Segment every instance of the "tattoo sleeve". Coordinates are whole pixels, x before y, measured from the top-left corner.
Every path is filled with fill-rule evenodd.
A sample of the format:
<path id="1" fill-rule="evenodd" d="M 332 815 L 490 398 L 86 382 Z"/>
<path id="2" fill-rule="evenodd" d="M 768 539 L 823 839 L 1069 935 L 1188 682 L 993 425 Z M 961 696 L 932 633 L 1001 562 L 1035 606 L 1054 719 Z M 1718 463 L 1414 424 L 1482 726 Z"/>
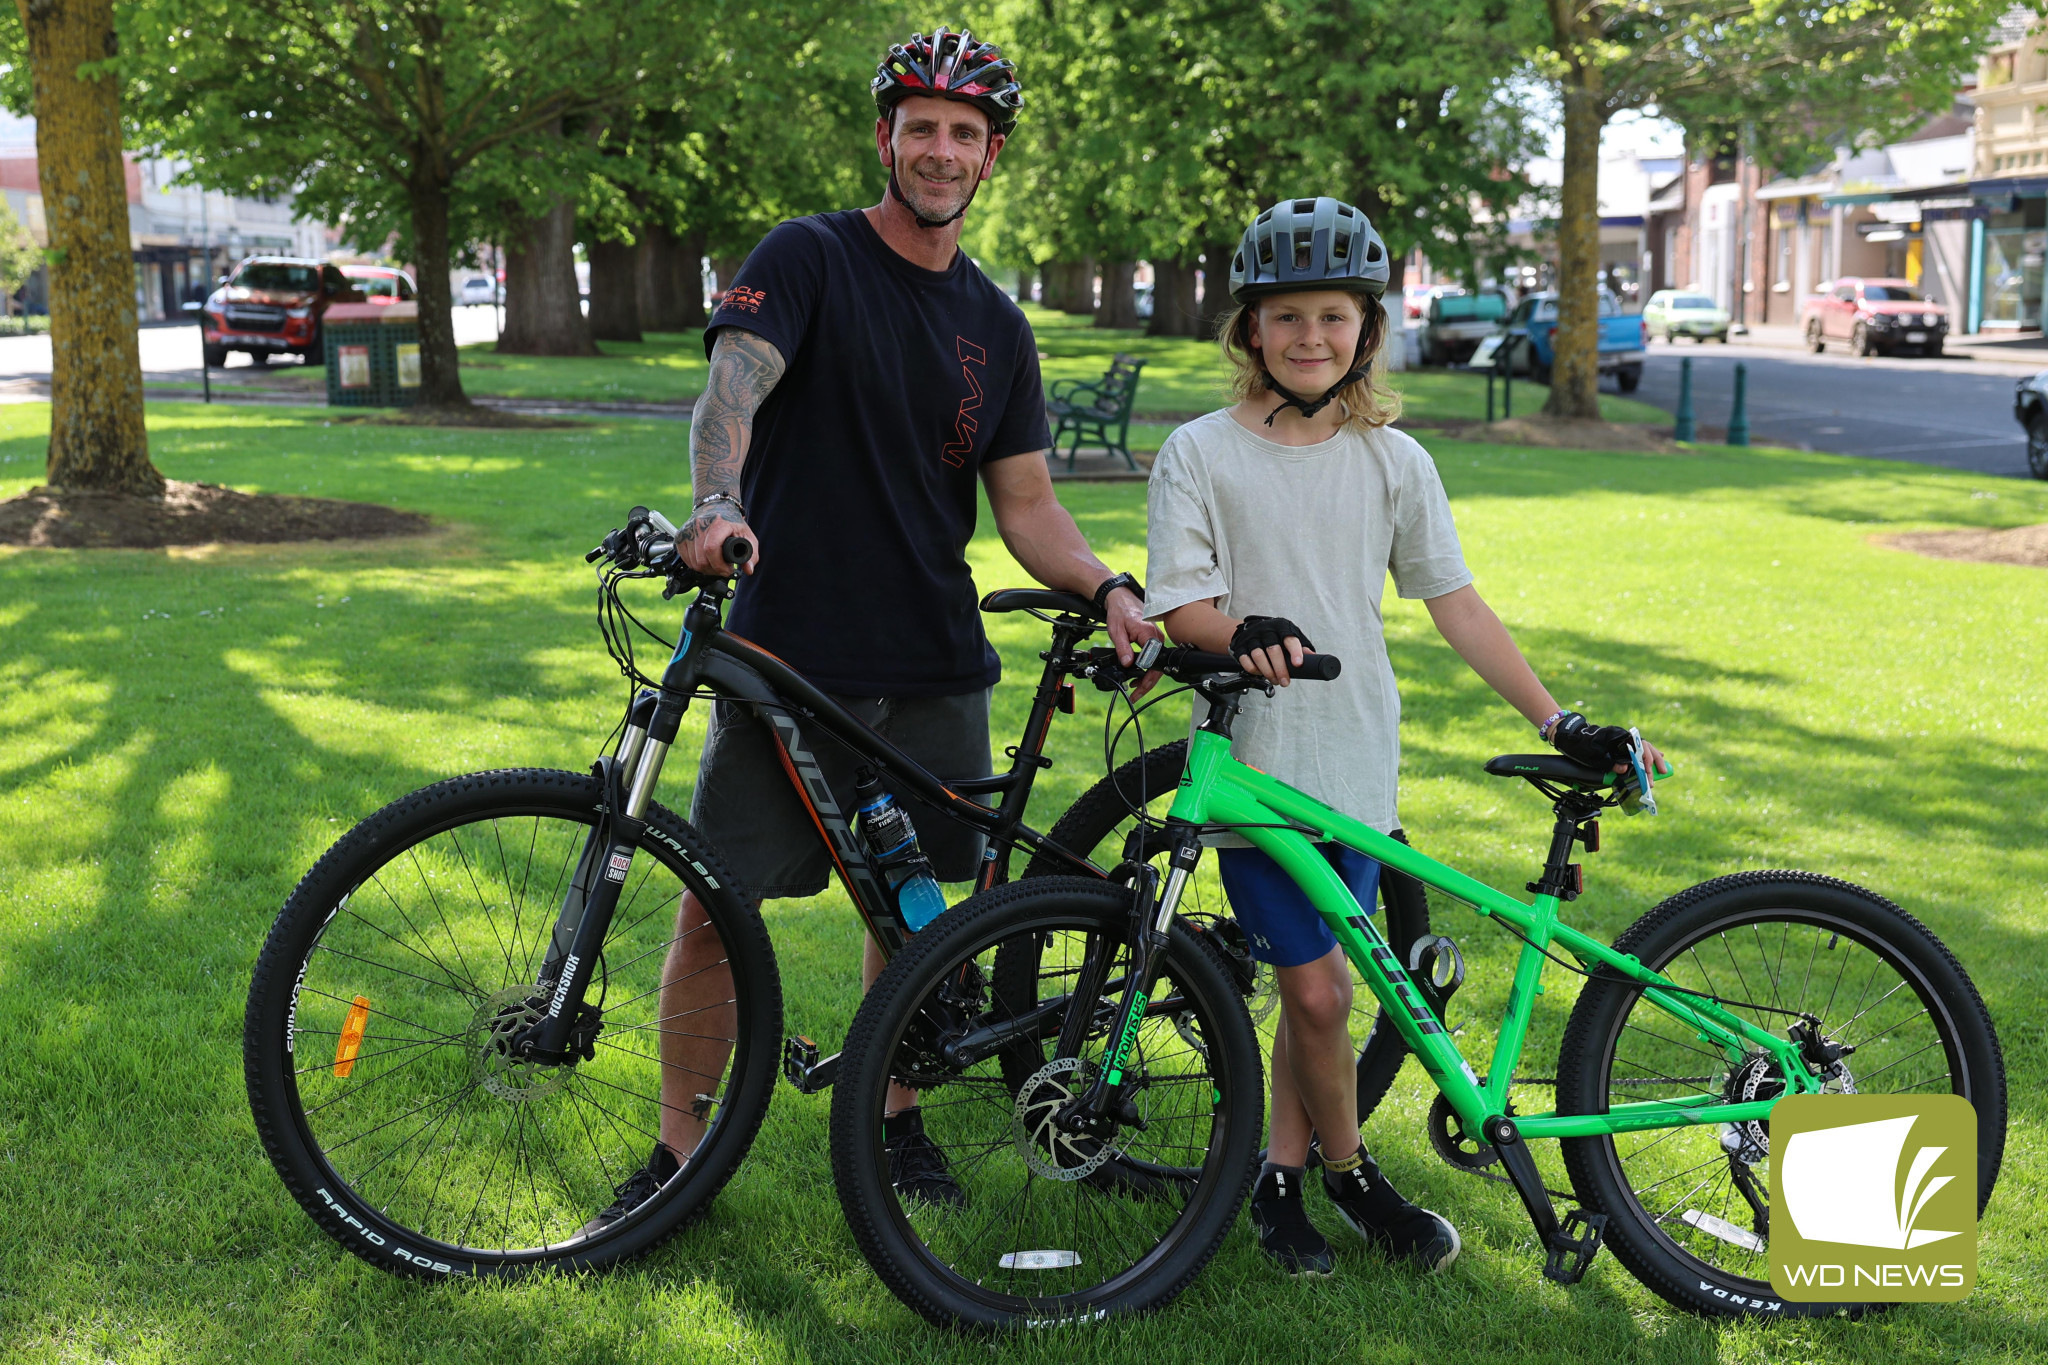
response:
<path id="1" fill-rule="evenodd" d="M 784 373 L 787 363 L 775 347 L 761 336 L 732 326 L 719 331 L 712 353 L 707 387 L 695 406 L 689 438 L 693 469 L 693 500 L 724 492 L 738 499 L 743 468 L 750 448 L 755 414 Z M 741 521 L 738 511 L 728 504 L 715 504 L 705 511 L 717 520 Z"/>

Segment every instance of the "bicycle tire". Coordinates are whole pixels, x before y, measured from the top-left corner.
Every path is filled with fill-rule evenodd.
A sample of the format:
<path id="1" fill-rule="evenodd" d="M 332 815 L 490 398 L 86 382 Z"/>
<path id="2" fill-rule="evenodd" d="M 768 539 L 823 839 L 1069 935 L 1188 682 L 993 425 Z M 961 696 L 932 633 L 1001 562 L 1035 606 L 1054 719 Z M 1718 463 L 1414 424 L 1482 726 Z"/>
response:
<path id="1" fill-rule="evenodd" d="M 1812 1008 L 1832 1041 L 1858 1044 L 1837 1084 L 1864 1094 L 1947 1087 L 1973 1102 L 1978 1117 L 1979 1212 L 1996 1184 L 2005 1139 L 2007 1100 L 2002 1054 L 1994 1028 L 1975 987 L 1949 950 L 1917 919 L 1877 894 L 1842 881 L 1804 872 L 1750 872 L 1712 880 L 1671 897 L 1636 922 L 1613 945 L 1688 987 L 1718 970 L 1725 991 L 1759 1003 L 1805 1009 L 1820 1003 L 1822 984 L 1829 984 L 1825 1008 Z M 1561 1146 L 1574 1191 L 1585 1206 L 1607 1215 L 1606 1242 L 1636 1279 L 1678 1308 L 1711 1317 L 1857 1316 L 1889 1305 L 1866 1303 L 1796 1303 L 1779 1298 L 1768 1279 L 1768 1175 L 1755 1172 L 1769 1154 L 1766 1125 L 1730 1125 L 1753 1129 L 1758 1158 L 1738 1163 L 1715 1128 L 1683 1128 L 1636 1136 L 1626 1156 L 1613 1137 L 1564 1139 Z M 1629 1067 L 1630 1098 L 1639 1098 L 1656 1058 L 1673 1048 L 1701 1051 L 1629 1023 L 1641 992 L 1629 985 L 1596 978 L 1580 994 L 1563 1036 L 1557 1089 L 1559 1114 L 1605 1113 L 1617 1068 Z M 1731 1176 L 1736 1217 L 1751 1216 L 1753 1228 L 1709 1233 L 1699 1215 L 1714 1201 L 1703 1178 L 1657 1215 L 1646 1208 L 1638 1183 L 1701 1152 L 1708 1157 L 1683 1175 L 1723 1161 L 1759 1183 L 1766 1206 L 1760 1216 Z M 1756 1066 L 1752 1081 L 1769 1082 L 1768 1070 L 1754 1059 L 1719 1075 L 1662 1078 L 1728 1094 Z M 1941 1047 L 1942 1076 L 1915 1081 L 1934 1065 L 1933 1058 L 1879 1086 L 1876 1079 L 1932 1050 L 1918 1044 L 1920 1031 L 1932 1033 Z M 1903 1014 L 1915 999 L 1923 1008 L 1929 1027 L 1913 1031 L 1919 1013 Z M 1616 1059 L 1624 1029 L 1636 1031 L 1626 1058 Z M 1699 948 L 1717 942 L 1726 952 L 1729 968 L 1711 951 L 1702 959 Z M 1803 972 L 1796 994 L 1786 995 L 1793 969 Z M 1651 1158 L 1648 1143 L 1678 1142 Z M 1857 1003 L 1840 1009 L 1846 981 Z M 1908 987 L 1912 996 L 1889 1006 L 1893 994 Z M 1775 929 L 1777 967 L 1769 967 Z M 1693 1067 L 1713 1074 L 1712 1060 Z M 1844 955 L 1831 965 L 1820 954 Z M 1744 970 L 1745 959 L 1767 970 Z"/>
<path id="2" fill-rule="evenodd" d="M 864 1256 L 899 1300 L 935 1324 L 984 1328 L 1051 1326 L 1160 1307 L 1192 1282 L 1228 1233 L 1249 1188 L 1263 1117 L 1263 1074 L 1255 1035 L 1228 964 L 1183 922 L 1172 928 L 1163 977 L 1125 1070 L 1142 1077 L 1132 1102 L 1146 1107 L 1143 1126 L 1122 1128 L 1114 1141 L 1157 1157 L 1168 1142 L 1203 1152 L 1200 1178 L 1146 1200 L 1103 1191 L 1047 1153 L 1043 1127 L 1025 1123 L 1031 1092 L 1006 1085 L 996 1056 L 946 1071 L 925 1033 L 945 991 L 975 981 L 977 1005 L 988 1002 L 980 960 L 1010 938 L 1073 936 L 1128 952 L 1130 892 L 1098 879 L 1041 877 L 999 887 L 965 901 L 913 938 L 870 989 L 848 1035 L 833 1099 L 831 1148 L 835 1182 L 849 1226 Z M 968 1199 L 962 1212 L 899 1197 L 891 1181 L 882 1120 L 892 1078 L 919 1088 L 927 1130 L 942 1149 L 975 1154 L 951 1167 Z M 1084 1039 L 1073 1067 L 1085 1073 L 1108 1031 L 1105 1023 Z M 954 1015 L 976 1021 L 999 1017 L 999 1009 Z"/>
<path id="3" fill-rule="evenodd" d="M 1174 793 L 1185 766 L 1188 740 L 1181 738 L 1131 758 L 1089 788 L 1057 821 L 1048 835 L 1056 845 L 1087 854 L 1105 868 L 1121 857 L 1124 839 L 1134 821 L 1131 803 L 1140 792 L 1151 798 Z M 1354 969 L 1353 1036 L 1365 1038 L 1357 1053 L 1358 1121 L 1365 1123 L 1390 1090 L 1409 1052 L 1405 1043 Z M 1383 865 L 1381 878 L 1382 928 L 1390 947 L 1405 965 L 1416 941 L 1431 935 L 1429 909 L 1424 883 Z M 1272 971 L 1246 957 L 1236 964 L 1240 973 L 1250 972 L 1253 985 L 1251 1012 L 1261 1022 L 1273 1008 Z M 1028 863 L 1024 876 L 1072 875 L 1059 859 L 1040 852 Z M 1009 984 L 1012 973 L 1028 970 L 1028 965 L 999 958 L 996 971 L 998 990 Z"/>
<path id="4" fill-rule="evenodd" d="M 305 875 L 280 912 L 254 970 L 245 1018 L 245 1076 L 257 1131 L 280 1178 L 314 1222 L 354 1254 L 386 1271 L 430 1279 L 607 1266 L 647 1251 L 702 1213 L 743 1159 L 769 1104 L 781 1034 L 781 997 L 773 947 L 765 926 L 714 848 L 670 810 L 653 805 L 588 1002 L 610 989 L 592 1060 L 556 1069 L 507 1067 L 487 1036 L 502 1029 L 512 995 L 535 989 L 534 971 L 555 921 L 564 875 L 604 806 L 604 787 L 590 775 L 521 768 L 447 779 L 395 801 L 349 830 Z M 659 1124 L 657 1031 L 676 1031 L 658 1008 L 658 990 L 620 1002 L 625 986 L 660 985 L 667 944 L 675 941 L 674 895 L 686 887 L 704 906 L 734 980 L 728 1071 L 707 1082 L 715 1115 L 684 1171 L 631 1214 L 586 1237 L 578 1225 L 611 1201 L 614 1186 L 645 1159 Z M 501 1177 L 496 1155 L 482 1172 L 477 1140 L 495 1121 L 512 1162 Z M 474 1186 L 478 1204 L 459 1229 L 445 1188 L 465 1197 Z M 430 1117 L 413 1129 L 404 1107 L 424 1089 L 446 1087 L 411 1112 Z M 514 1244 L 530 1200 L 532 1241 Z M 505 1217 L 496 1216 L 500 1180 L 511 1182 Z M 342 1054 L 352 1024 L 359 1036 L 344 1071 Z M 432 1147 L 439 1176 L 418 1175 Z M 494 1225 L 505 1231 L 498 1245 L 485 1244 Z"/>

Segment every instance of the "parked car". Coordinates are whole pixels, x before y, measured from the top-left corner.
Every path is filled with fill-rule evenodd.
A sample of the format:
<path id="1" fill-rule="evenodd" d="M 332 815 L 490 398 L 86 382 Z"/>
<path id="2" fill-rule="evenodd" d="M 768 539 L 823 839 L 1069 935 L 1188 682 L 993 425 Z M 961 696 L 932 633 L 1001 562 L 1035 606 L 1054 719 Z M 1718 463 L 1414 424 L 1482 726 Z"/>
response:
<path id="1" fill-rule="evenodd" d="M 1681 336 L 1689 336 L 1701 344 L 1710 339 L 1726 344 L 1729 338 L 1730 314 L 1718 306 L 1712 298 L 1704 294 L 1675 290 L 1661 290 L 1652 294 L 1641 313 L 1646 336 L 1675 340 Z"/>
<path id="2" fill-rule="evenodd" d="M 502 290 L 494 287 L 493 282 L 486 275 L 475 275 L 464 278 L 456 302 L 465 305 L 489 305 L 501 300 Z"/>
<path id="3" fill-rule="evenodd" d="M 1423 362 L 1428 365 L 1461 364 L 1468 360 L 1483 340 L 1497 331 L 1508 310 L 1506 297 L 1496 291 L 1471 294 L 1460 291 L 1433 296 L 1428 306 L 1421 344 Z"/>
<path id="4" fill-rule="evenodd" d="M 1849 277 L 1830 281 L 1801 303 L 1801 324 L 1806 343 L 1815 354 L 1823 352 L 1828 340 L 1845 339 L 1851 354 L 1865 356 L 1911 348 L 1926 356 L 1940 356 L 1950 322 L 1944 305 L 1925 299 L 1918 289 L 1903 279 Z"/>
<path id="5" fill-rule="evenodd" d="M 1408 286 L 1404 287 L 1404 311 L 1409 318 L 1420 320 L 1426 318 L 1431 304 L 1437 298 L 1462 295 L 1468 292 L 1461 286 L 1450 284 L 1436 284 Z"/>
<path id="6" fill-rule="evenodd" d="M 1514 373 L 1527 373 L 1537 383 L 1548 385 L 1554 363 L 1557 320 L 1557 294 L 1552 290 L 1525 297 L 1504 325 L 1508 339 L 1502 345 L 1509 355 L 1508 365 Z M 1600 375 L 1613 375 L 1622 393 L 1634 392 L 1641 380 L 1646 342 L 1642 315 L 1624 313 L 1616 297 L 1603 287 L 1598 294 L 1598 362 Z"/>
<path id="7" fill-rule="evenodd" d="M 1155 286 L 1151 283 L 1142 283 L 1134 286 L 1134 311 L 1137 318 L 1148 321 L 1152 318 L 1155 304 Z"/>
<path id="8" fill-rule="evenodd" d="M 2014 415 L 2027 433 L 2027 455 L 2029 470 L 2036 479 L 2048 480 L 2048 370 L 2018 381 L 2014 401 Z"/>
<path id="9" fill-rule="evenodd" d="M 309 259 L 263 256 L 244 259 L 203 304 L 203 359 L 209 367 L 224 366 L 231 351 L 242 351 L 261 364 L 274 355 L 297 355 L 309 363 L 323 363 L 322 317 L 332 302 L 364 302 L 363 280 L 352 280 L 340 267 Z M 400 273 L 371 267 L 350 267 L 390 275 Z"/>
<path id="10" fill-rule="evenodd" d="M 411 277 L 397 268 L 361 265 L 345 265 L 340 268 L 343 275 L 363 298 L 357 301 L 383 305 L 417 301 L 416 291 Z"/>

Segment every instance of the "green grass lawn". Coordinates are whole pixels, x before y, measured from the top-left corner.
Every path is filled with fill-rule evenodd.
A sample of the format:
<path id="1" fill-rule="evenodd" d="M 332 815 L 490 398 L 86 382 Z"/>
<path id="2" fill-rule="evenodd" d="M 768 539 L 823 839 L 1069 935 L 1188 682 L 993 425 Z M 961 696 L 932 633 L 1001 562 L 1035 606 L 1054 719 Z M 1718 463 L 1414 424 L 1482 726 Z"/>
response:
<path id="1" fill-rule="evenodd" d="M 676 508 L 688 495 L 679 427 L 651 421 L 536 432 L 328 426 L 321 412 L 151 407 L 154 456 L 169 475 L 263 490 L 371 499 L 431 512 L 447 529 L 423 542 L 166 552 L 0 552 L 0 1332 L 8 1361 L 633 1361 L 1072 1360 L 1870 1362 L 2028 1361 L 2048 1353 L 2048 943 L 2048 710 L 2048 573 L 1921 559 L 1870 544 L 1880 531 L 2048 521 L 2048 487 L 1900 464 L 1774 451 L 1705 450 L 1675 459 L 1432 443 L 1480 584 L 1561 698 L 1600 718 L 1640 723 L 1678 765 L 1656 820 L 1613 820 L 1572 919 L 1610 937 L 1671 891 L 1737 868 L 1804 866 L 1870 884 L 1931 924 L 1972 972 L 2002 1029 L 2014 1104 L 2005 1173 L 1983 1229 L 1980 1289 L 1962 1305 L 1908 1307 L 1862 1324 L 1715 1325 L 1670 1312 L 1606 1256 L 1576 1290 L 1546 1283 L 1515 1198 L 1439 1163 L 1419 1131 L 1427 1093 L 1410 1067 L 1367 1134 L 1392 1177 L 1463 1230 L 1465 1256 L 1426 1282 L 1343 1246 L 1336 1280 L 1286 1284 L 1264 1266 L 1243 1220 L 1202 1278 L 1161 1316 L 1000 1344 L 933 1333 L 879 1287 L 843 1229 L 826 1162 L 828 1100 L 781 1087 L 753 1155 L 703 1223 L 612 1276 L 494 1285 L 403 1284 L 346 1255 L 300 1215 L 261 1156 L 242 1093 L 239 1026 L 248 973 L 270 920 L 302 870 L 353 821 L 408 790 L 457 771 L 526 763 L 582 769 L 615 719 L 623 689 L 592 628 L 593 578 L 579 556 L 634 501 Z M 1529 790 L 1480 775 L 1486 756 L 1531 747 L 1531 735 L 1435 638 L 1419 604 L 1388 601 L 1389 639 L 1406 706 L 1404 821 L 1421 847 L 1499 886 L 1520 887 L 1539 861 L 1548 814 Z M 855 927 L 838 893 L 772 908 L 791 1030 L 837 1040 L 856 1005 Z M 1142 568 L 1143 488 L 1094 484 L 1061 491 L 1109 562 Z M 1502 1005 L 1509 944 L 1477 924 L 1454 924 L 1474 972 L 1451 1012 L 1477 1056 Z M 1086 692 L 1081 716 L 1056 728 L 1041 823 L 1100 773 L 1100 708 Z M 47 407 L 0 406 L 0 497 L 40 480 Z M 997 745 L 1019 724 L 1042 636 L 1033 622 L 1006 619 L 992 629 L 1010 672 L 998 698 Z M 1531 1062 L 1555 1045 L 1574 987 L 1555 976 L 1538 1012 Z M 1022 579 L 986 528 L 971 550 L 984 587 Z M 691 765 L 678 761 L 666 798 L 685 806 Z"/>

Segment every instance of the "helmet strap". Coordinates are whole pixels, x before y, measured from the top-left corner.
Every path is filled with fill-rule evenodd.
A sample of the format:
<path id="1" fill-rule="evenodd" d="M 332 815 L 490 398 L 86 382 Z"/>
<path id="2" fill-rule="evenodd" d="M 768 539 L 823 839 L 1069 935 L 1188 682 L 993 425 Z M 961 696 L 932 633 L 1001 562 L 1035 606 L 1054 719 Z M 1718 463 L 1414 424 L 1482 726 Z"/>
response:
<path id="1" fill-rule="evenodd" d="M 928 218 L 909 202 L 900 189 L 895 162 L 896 156 L 893 147 L 893 129 L 896 110 L 892 105 L 890 113 L 891 159 L 888 183 L 889 194 L 911 213 L 917 227 L 928 230 L 936 230 L 949 226 L 963 216 L 971 205 L 987 170 L 994 146 L 994 136 L 992 130 L 988 142 L 988 149 L 965 202 L 950 216 L 939 219 Z"/>
<path id="2" fill-rule="evenodd" d="M 1319 397 L 1313 400 L 1305 399 L 1280 384 L 1272 374 L 1261 365 L 1267 389 L 1282 396 L 1282 400 L 1267 416 L 1263 425 L 1272 426 L 1279 413 L 1289 407 L 1297 408 L 1305 419 L 1311 419 L 1340 396 L 1344 389 L 1366 377 L 1370 368 L 1366 357 L 1371 330 L 1363 328 L 1354 355 L 1353 368 Z"/>

